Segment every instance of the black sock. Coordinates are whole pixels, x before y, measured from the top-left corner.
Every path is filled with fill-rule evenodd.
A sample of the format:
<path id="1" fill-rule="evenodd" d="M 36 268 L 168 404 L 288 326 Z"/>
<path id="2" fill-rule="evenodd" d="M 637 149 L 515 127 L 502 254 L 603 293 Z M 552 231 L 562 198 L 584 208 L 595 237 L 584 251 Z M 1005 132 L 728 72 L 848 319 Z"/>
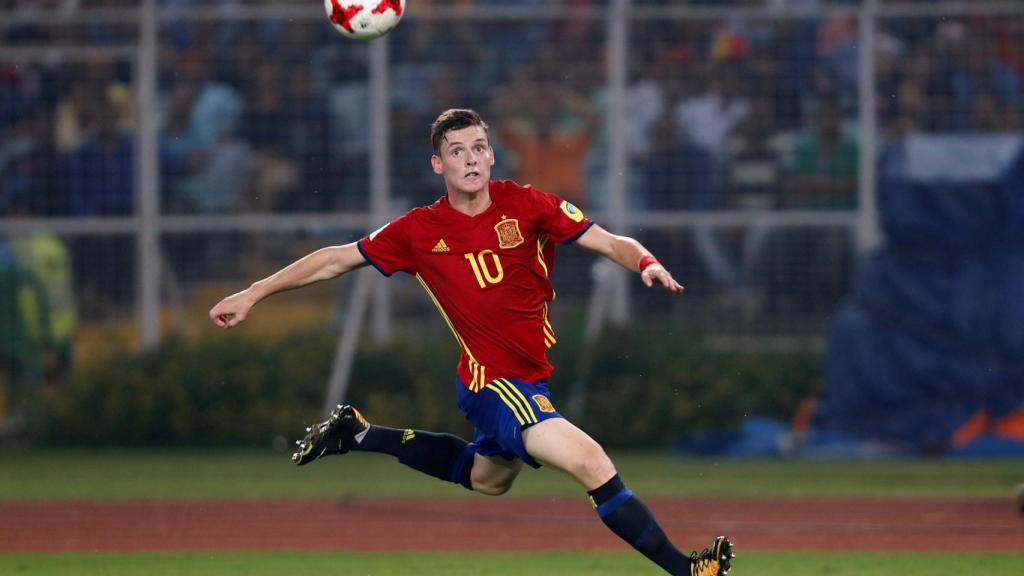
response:
<path id="1" fill-rule="evenodd" d="M 473 461 L 474 451 L 465 440 L 450 434 L 408 429 L 402 430 L 375 425 L 371 425 L 362 440 L 354 446 L 352 450 L 384 453 L 396 456 L 400 462 L 414 469 L 434 477 L 462 485 L 472 491 L 470 477 Z"/>
<path id="2" fill-rule="evenodd" d="M 604 523 L 617 535 L 651 560 L 671 574 L 689 574 L 690 560 L 675 547 L 668 538 L 647 507 L 624 484 L 616 474 L 606 483 L 588 493 L 595 508 Z"/>

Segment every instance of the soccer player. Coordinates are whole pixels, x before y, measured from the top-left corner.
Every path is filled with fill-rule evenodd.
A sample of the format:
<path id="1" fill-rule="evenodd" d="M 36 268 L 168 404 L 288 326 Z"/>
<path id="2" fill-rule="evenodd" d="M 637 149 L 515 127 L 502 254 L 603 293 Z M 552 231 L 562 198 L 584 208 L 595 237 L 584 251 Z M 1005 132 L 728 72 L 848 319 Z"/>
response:
<path id="1" fill-rule="evenodd" d="M 728 572 L 733 555 L 731 542 L 721 535 L 700 552 L 685 556 L 670 541 L 648 508 L 624 483 L 600 444 L 560 415 L 551 402 L 546 379 L 552 371 L 545 352 L 556 341 L 548 317 L 548 303 L 554 296 L 549 276 L 554 260 L 554 243 L 577 244 L 640 274 L 642 282 L 679 293 L 684 289 L 638 241 L 606 232 L 571 204 L 551 194 L 509 181 L 491 181 L 490 172 L 495 161 L 486 123 L 471 109 L 450 109 L 436 119 L 431 129 L 433 171 L 443 177 L 448 192 L 433 204 L 413 209 L 354 243 L 320 249 L 214 305 L 209 314 L 215 324 L 229 329 L 244 321 L 254 305 L 271 294 L 339 276 L 370 264 L 387 277 L 400 270 L 416 277 L 451 329 L 461 349 L 455 384 L 458 406 L 476 429 L 472 443 L 453 435 L 372 425 L 352 406 L 338 406 L 326 421 L 309 428 L 292 460 L 301 466 L 325 456 L 357 450 L 390 454 L 411 468 L 490 496 L 507 493 L 525 463 L 535 468 L 545 463 L 567 473 L 586 489 L 598 516 L 613 532 L 672 575 L 721 576 Z"/>

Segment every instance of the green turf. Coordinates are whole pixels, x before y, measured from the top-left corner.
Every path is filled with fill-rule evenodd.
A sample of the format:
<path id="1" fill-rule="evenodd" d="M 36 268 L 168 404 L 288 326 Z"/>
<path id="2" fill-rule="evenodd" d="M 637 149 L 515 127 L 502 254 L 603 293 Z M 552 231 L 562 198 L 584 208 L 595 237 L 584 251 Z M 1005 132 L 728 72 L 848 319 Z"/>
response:
<path id="1" fill-rule="evenodd" d="M 125 576 L 129 575 L 176 576 L 183 574 L 202 574 L 206 576 L 278 576 L 284 574 L 343 574 L 347 576 L 395 576 L 422 575 L 467 576 L 577 575 L 596 576 L 659 574 L 658 570 L 637 554 L 628 552 L 582 552 L 473 554 L 459 553 L 398 553 L 385 555 L 325 552 L 199 552 L 195 553 L 110 554 L 102 553 L 34 555 L 0 555 L 0 573 L 33 576 Z M 903 576 L 962 576 L 966 574 L 1024 574 L 1024 554 L 921 554 L 765 552 L 744 553 L 734 564 L 730 576 L 855 576 L 889 574 Z"/>
<path id="2" fill-rule="evenodd" d="M 295 498 L 356 496 L 469 496 L 463 488 L 429 479 L 402 466 L 388 456 L 360 454 L 329 458 L 301 468 L 292 465 L 285 454 L 270 450 L 234 451 L 217 450 L 199 451 L 75 451 L 8 449 L 0 451 L 0 499 L 155 498 Z M 612 454 L 618 468 L 633 489 L 646 496 L 687 495 L 919 495 L 1009 496 L 1022 478 L 1019 460 L 892 460 L 864 461 L 736 460 L 689 460 L 651 454 Z M 566 477 L 548 469 L 524 471 L 511 495 L 579 495 L 579 488 Z"/>

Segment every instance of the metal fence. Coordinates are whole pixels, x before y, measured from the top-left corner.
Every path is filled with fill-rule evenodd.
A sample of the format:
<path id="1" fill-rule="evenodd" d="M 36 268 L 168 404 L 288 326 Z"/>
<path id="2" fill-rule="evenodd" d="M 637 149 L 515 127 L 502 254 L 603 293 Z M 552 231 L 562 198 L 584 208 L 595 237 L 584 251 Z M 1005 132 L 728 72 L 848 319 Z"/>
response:
<path id="1" fill-rule="evenodd" d="M 851 290 L 857 255 L 880 241 L 873 193 L 875 160 L 886 142 L 920 131 L 1021 131 L 1021 78 L 1024 73 L 1024 11 L 1019 3 L 835 2 L 674 2 L 611 0 L 604 2 L 411 2 L 403 24 L 384 40 L 363 44 L 343 39 L 330 29 L 319 3 L 186 1 L 39 2 L 17 0 L 0 3 L 0 227 L 10 246 L 19 238 L 49 234 L 66 253 L 52 257 L 68 272 L 58 276 L 77 318 L 73 339 L 88 346 L 104 346 L 115 334 L 150 347 L 167 331 L 196 334 L 215 300 L 320 245 L 351 241 L 409 207 L 434 200 L 444 191 L 429 167 L 428 125 L 440 110 L 456 105 L 478 108 L 490 122 L 499 165 L 497 173 L 570 198 L 608 229 L 637 236 L 689 287 L 684 298 L 651 293 L 621 275 L 596 283 L 592 256 L 570 248 L 560 251 L 555 318 L 584 310 L 595 292 L 613 319 L 673 318 L 690 330 L 725 336 L 818 338 L 833 309 Z M 397 317 L 405 327 L 436 320 L 412 281 L 374 281 L 371 321 L 375 334 L 388 335 Z M 281 323 L 330 319 L 339 291 L 328 288 L 287 304 Z"/>

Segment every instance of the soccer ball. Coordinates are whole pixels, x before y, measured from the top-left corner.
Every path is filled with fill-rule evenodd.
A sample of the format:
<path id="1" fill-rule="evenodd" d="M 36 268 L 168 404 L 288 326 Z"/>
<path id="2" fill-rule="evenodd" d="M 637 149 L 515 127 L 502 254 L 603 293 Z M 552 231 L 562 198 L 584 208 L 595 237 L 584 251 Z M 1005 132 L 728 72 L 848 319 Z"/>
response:
<path id="1" fill-rule="evenodd" d="M 324 0 L 326 12 L 333 27 L 340 33 L 347 37 L 359 40 L 369 40 L 380 37 L 389 32 L 399 23 L 405 10 L 406 0 Z"/>

